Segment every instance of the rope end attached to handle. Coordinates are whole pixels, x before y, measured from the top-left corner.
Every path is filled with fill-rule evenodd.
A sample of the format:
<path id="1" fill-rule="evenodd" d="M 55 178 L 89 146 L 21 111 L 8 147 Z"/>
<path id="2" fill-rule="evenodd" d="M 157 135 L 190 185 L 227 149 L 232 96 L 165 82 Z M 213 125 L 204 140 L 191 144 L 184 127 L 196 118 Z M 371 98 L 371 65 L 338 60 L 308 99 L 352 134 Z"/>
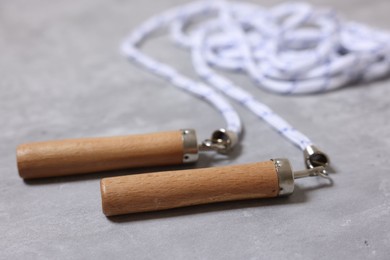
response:
<path id="1" fill-rule="evenodd" d="M 199 150 L 202 151 L 215 151 L 222 154 L 226 154 L 230 152 L 235 146 L 238 142 L 238 136 L 235 132 L 231 131 L 222 128 L 213 132 L 211 138 L 209 139 L 204 140 L 199 146 Z"/>
<path id="2" fill-rule="evenodd" d="M 329 157 L 317 147 L 313 145 L 308 145 L 304 150 L 304 158 L 305 164 L 308 169 L 310 169 L 321 166 L 326 167 L 330 164 Z"/>

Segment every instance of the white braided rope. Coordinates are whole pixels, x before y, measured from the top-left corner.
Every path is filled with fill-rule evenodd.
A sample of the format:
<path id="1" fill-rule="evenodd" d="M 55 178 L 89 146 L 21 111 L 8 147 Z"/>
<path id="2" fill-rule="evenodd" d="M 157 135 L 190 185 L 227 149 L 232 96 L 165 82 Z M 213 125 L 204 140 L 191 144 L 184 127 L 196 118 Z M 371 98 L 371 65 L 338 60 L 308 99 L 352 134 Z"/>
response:
<path id="1" fill-rule="evenodd" d="M 273 127 L 284 136 L 303 150 L 312 143 L 307 137 L 295 129 L 266 105 L 255 99 L 252 95 L 224 77 L 216 73 L 213 68 L 244 72 L 259 86 L 273 92 L 285 94 L 297 94 L 314 93 L 332 90 L 360 80 L 373 80 L 389 74 L 390 68 L 390 36 L 385 32 L 352 22 L 345 21 L 329 10 L 315 9 L 304 3 L 292 3 L 284 4 L 268 9 L 253 4 L 219 1 L 200 1 L 177 7 L 149 19 L 134 30 L 122 44 L 122 51 L 129 58 L 153 73 L 169 81 L 177 87 L 206 100 L 222 114 L 227 124 L 227 129 L 241 135 L 242 125 L 238 114 L 220 92 L 237 101 Z M 139 50 L 140 45 L 151 33 L 168 26 L 175 42 L 191 51 L 193 64 L 196 72 L 208 85 L 192 80 L 166 64 L 156 61 Z M 188 32 L 187 27 L 196 21 L 196 27 Z"/>

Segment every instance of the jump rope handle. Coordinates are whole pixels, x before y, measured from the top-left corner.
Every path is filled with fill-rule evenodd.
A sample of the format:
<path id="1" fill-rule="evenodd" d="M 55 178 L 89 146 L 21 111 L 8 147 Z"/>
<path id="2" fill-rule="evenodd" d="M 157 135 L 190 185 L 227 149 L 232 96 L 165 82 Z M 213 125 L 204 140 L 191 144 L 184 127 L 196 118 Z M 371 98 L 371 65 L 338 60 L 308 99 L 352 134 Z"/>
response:
<path id="1" fill-rule="evenodd" d="M 23 144 L 17 147 L 17 162 L 19 174 L 22 178 L 27 179 L 71 175 L 138 167 L 171 165 L 194 162 L 198 159 L 198 146 L 195 131 L 191 129 L 182 130 L 139 135 L 134 135 L 111 137 L 94 138 L 74 139 Z"/>
<path id="2" fill-rule="evenodd" d="M 311 169 L 300 171 L 294 173 L 287 159 L 276 159 L 269 161 L 241 165 L 187 170 L 160 172 L 107 178 L 101 179 L 101 188 L 102 206 L 104 214 L 108 216 L 168 209 L 194 205 L 226 201 L 274 197 L 291 194 L 294 189 L 294 178 L 300 178 L 310 176 L 326 175 L 323 167 L 318 167 Z"/>

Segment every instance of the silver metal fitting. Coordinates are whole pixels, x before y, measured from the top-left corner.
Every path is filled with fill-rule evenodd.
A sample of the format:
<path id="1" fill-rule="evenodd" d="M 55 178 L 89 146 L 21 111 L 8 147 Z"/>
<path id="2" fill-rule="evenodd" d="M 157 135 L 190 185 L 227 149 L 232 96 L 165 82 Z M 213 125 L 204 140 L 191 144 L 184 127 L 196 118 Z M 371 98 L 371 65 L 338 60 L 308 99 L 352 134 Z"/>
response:
<path id="1" fill-rule="evenodd" d="M 213 132 L 211 139 L 207 139 L 202 142 L 203 143 L 199 145 L 199 149 L 202 151 L 216 151 L 219 153 L 224 154 L 228 153 L 237 143 L 238 139 L 237 133 L 221 128 Z"/>
<path id="2" fill-rule="evenodd" d="M 297 179 L 306 177 L 310 177 L 319 176 L 324 178 L 328 178 L 329 177 L 328 174 L 323 166 L 319 166 L 312 168 L 294 172 L 294 179 Z"/>
<path id="3" fill-rule="evenodd" d="M 195 162 L 199 159 L 198 146 L 197 139 L 195 130 L 193 129 L 182 129 L 181 132 L 182 132 L 183 148 L 183 163 L 190 163 Z"/>
<path id="4" fill-rule="evenodd" d="M 276 158 L 278 159 L 272 159 L 273 163 L 274 162 L 278 177 L 279 185 L 279 191 L 278 196 L 286 196 L 292 194 L 294 190 L 294 176 L 292 168 L 289 161 L 286 159 L 280 158 Z"/>
<path id="5" fill-rule="evenodd" d="M 307 177 L 312 177 L 319 176 L 324 178 L 328 178 L 328 174 L 323 166 L 319 166 L 308 169 L 303 170 L 294 172 L 291 166 L 289 160 L 281 158 L 272 159 L 273 163 L 274 162 L 278 177 L 279 187 L 279 191 L 278 196 L 286 196 L 292 194 L 294 190 L 294 179 L 297 179 Z"/>
<path id="6" fill-rule="evenodd" d="M 304 153 L 304 158 L 305 164 L 308 169 L 314 168 L 320 166 L 326 167 L 330 163 L 329 160 L 328 156 L 323 152 L 313 145 L 310 145 L 305 148 Z"/>

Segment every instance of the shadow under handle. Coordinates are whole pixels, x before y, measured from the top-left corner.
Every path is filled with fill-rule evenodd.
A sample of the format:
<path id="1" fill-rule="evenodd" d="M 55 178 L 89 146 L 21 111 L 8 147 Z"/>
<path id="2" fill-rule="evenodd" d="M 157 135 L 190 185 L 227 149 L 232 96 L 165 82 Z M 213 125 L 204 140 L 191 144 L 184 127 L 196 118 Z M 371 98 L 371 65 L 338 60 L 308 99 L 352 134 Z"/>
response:
<path id="1" fill-rule="evenodd" d="M 93 138 L 85 138 L 31 143 L 19 145 L 16 152 L 17 156 L 17 163 L 20 176 L 25 179 L 61 176 L 130 168 L 141 167 L 171 165 L 193 162 L 198 159 L 198 146 L 195 131 L 190 129 L 176 131 L 153 133 L 149 134 Z"/>
<path id="2" fill-rule="evenodd" d="M 293 193 L 294 182 L 292 169 L 287 159 L 277 159 L 276 160 L 242 165 L 197 169 L 151 173 L 107 178 L 101 179 L 101 192 L 103 213 L 107 216 L 160 210 L 195 205 L 226 201 L 274 197 L 282 195 L 287 195 Z"/>

